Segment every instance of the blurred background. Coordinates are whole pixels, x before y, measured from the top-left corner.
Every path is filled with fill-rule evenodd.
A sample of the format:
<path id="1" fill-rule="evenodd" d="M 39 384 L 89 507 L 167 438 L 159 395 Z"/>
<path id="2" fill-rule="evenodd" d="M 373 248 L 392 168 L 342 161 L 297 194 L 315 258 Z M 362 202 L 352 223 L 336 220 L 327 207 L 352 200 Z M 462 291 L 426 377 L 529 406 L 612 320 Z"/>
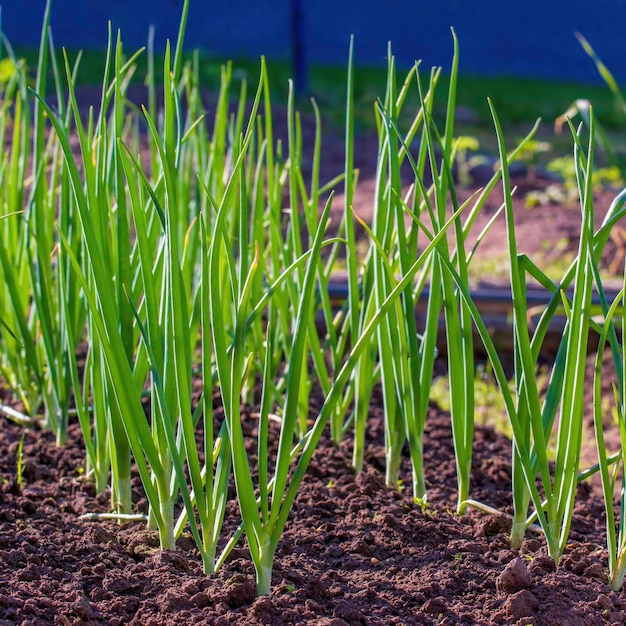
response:
<path id="1" fill-rule="evenodd" d="M 572 148 L 569 132 L 556 137 L 553 123 L 581 97 L 593 103 L 596 113 L 620 152 L 626 151 L 626 104 L 608 88 L 593 60 L 582 47 L 575 33 L 583 34 L 620 85 L 626 85 L 626 59 L 623 53 L 623 28 L 626 23 L 626 0 L 526 0 L 522 2 L 443 0 L 390 0 L 374 2 L 359 0 L 230 0 L 226 2 L 191 0 L 184 47 L 190 54 L 196 49 L 202 83 L 209 91 L 218 89 L 222 64 L 232 59 L 234 80 L 256 85 L 261 54 L 268 58 L 273 97 L 279 102 L 287 100 L 288 79 L 292 77 L 301 108 L 310 112 L 309 96 L 314 96 L 325 120 L 341 132 L 344 123 L 346 72 L 350 38 L 354 34 L 355 86 L 355 128 L 357 132 L 375 129 L 374 102 L 384 94 L 389 41 L 398 67 L 406 72 L 419 59 L 423 77 L 433 66 L 442 67 L 443 85 L 435 99 L 435 116 L 445 114 L 446 94 L 445 81 L 453 56 L 452 26 L 458 36 L 460 52 L 460 76 L 457 94 L 457 131 L 473 138 L 482 149 L 492 153 L 496 149 L 487 97 L 493 100 L 506 133 L 513 141 L 524 134 L 539 116 L 544 122 L 537 138 L 550 141 L 549 149 L 542 150 L 537 159 L 543 163 Z M 109 23 L 121 32 L 125 51 L 128 55 L 152 40 L 159 73 L 166 40 L 176 41 L 184 0 L 52 0 L 51 21 L 55 49 L 67 48 L 72 62 L 78 50 L 84 50 L 77 78 L 77 85 L 98 85 L 103 73 Z M 0 0 L 2 32 L 30 69 L 35 67 L 46 0 Z M 146 54 L 140 57 L 134 81 L 140 84 L 146 74 Z"/>
<path id="2" fill-rule="evenodd" d="M 626 61 L 623 54 L 623 28 L 626 23 L 626 0 L 526 0 L 522 2 L 506 2 L 491 0 L 437 0 L 433 2 L 398 0 L 367 2 L 359 0 L 233 0 L 226 1 L 191 0 L 186 45 L 220 57 L 257 59 L 262 54 L 273 60 L 288 62 L 297 57 L 300 71 L 310 65 L 343 65 L 346 61 L 350 35 L 355 35 L 355 59 L 358 64 L 372 66 L 386 64 L 387 41 L 391 41 L 399 66 L 409 66 L 420 58 L 426 66 L 446 65 L 451 57 L 450 26 L 455 27 L 461 46 L 460 72 L 483 76 L 503 75 L 582 82 L 598 82 L 599 78 L 593 64 L 582 52 L 573 33 L 581 31 L 621 82 L 626 82 Z M 56 46 L 72 48 L 97 49 L 105 46 L 109 19 L 115 29 L 121 28 L 126 46 L 136 48 L 146 43 L 149 27 L 154 25 L 156 50 L 162 49 L 166 37 L 175 41 L 183 0 L 53 0 L 52 23 Z M 2 29 L 15 47 L 37 47 L 45 0 L 2 0 Z"/>

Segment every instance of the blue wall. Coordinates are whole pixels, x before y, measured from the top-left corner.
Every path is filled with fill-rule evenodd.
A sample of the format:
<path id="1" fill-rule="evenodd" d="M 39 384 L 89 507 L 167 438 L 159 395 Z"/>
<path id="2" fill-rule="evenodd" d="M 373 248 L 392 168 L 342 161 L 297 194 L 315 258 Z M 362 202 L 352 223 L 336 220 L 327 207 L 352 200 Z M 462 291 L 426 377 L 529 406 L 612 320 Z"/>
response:
<path id="1" fill-rule="evenodd" d="M 454 26 L 460 41 L 461 72 L 488 75 L 506 74 L 594 82 L 599 80 L 594 66 L 584 53 L 574 36 L 575 30 L 583 33 L 621 83 L 626 85 L 626 62 L 623 45 L 623 32 L 626 25 L 626 0 L 526 0 L 517 2 L 490 0 L 437 0 L 423 1 L 392 0 L 373 2 L 361 0 L 301 0 L 304 17 L 304 39 L 307 57 L 311 63 L 345 64 L 350 34 L 355 34 L 355 61 L 361 65 L 385 64 L 388 39 L 392 41 L 394 53 L 401 65 L 408 66 L 420 58 L 426 66 L 437 65 L 449 66 L 452 45 L 449 27 Z M 288 59 L 290 54 L 290 0 L 230 0 L 226 2 L 191 0 L 186 46 L 232 57 L 248 56 L 256 58 L 263 54 L 270 58 Z M 145 44 L 150 23 L 155 26 L 157 50 L 162 49 L 166 38 L 176 39 L 182 0 L 52 0 L 52 25 L 55 45 L 73 48 L 96 48 L 105 46 L 108 20 L 121 31 L 127 51 Z M 45 0 L 0 0 L 3 30 L 14 45 L 37 47 Z"/>

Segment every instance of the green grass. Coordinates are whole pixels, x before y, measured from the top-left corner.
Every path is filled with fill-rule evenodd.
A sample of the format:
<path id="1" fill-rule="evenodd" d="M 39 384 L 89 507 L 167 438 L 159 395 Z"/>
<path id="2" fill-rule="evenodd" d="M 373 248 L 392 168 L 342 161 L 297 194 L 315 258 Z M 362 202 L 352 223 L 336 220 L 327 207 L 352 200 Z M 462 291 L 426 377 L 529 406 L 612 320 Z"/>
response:
<path id="1" fill-rule="evenodd" d="M 499 151 L 486 98 L 490 98 L 501 117 L 501 125 L 508 145 L 518 144 L 539 117 L 542 121 L 536 132 L 536 140 L 547 143 L 547 150 L 529 158 L 534 165 L 550 167 L 551 162 L 564 158 L 571 161 L 571 139 L 567 133 L 555 133 L 555 121 L 576 101 L 582 98 L 593 102 L 596 120 L 600 122 L 617 154 L 626 154 L 626 118 L 611 91 L 603 85 L 553 81 L 509 76 L 490 77 L 469 75 L 458 75 L 456 106 L 472 112 L 470 121 L 456 121 L 456 136 L 467 136 L 478 142 L 477 153 L 495 155 Z M 341 66 L 313 65 L 309 73 L 309 95 L 315 99 L 327 131 L 342 136 L 345 128 L 345 89 L 348 68 Z M 376 98 L 386 90 L 387 68 L 356 66 L 353 71 L 353 103 L 350 111 L 355 135 L 376 131 Z M 228 59 L 197 51 L 183 53 L 182 62 L 196 65 L 199 84 L 217 97 L 220 88 L 222 68 Z M 99 50 L 82 50 L 80 54 L 80 63 L 76 76 L 76 86 L 99 84 L 105 68 L 106 54 Z M 269 60 L 267 64 L 269 85 L 275 102 L 286 102 L 292 69 L 288 62 Z M 257 59 L 238 58 L 232 61 L 232 83 L 234 93 L 245 80 L 249 86 L 257 84 L 259 79 L 259 64 Z M 440 126 L 445 119 L 450 76 L 445 65 L 433 103 L 433 117 Z M 400 128 L 408 127 L 420 105 L 417 90 L 410 90 L 398 120 Z M 131 84 L 145 84 L 149 66 L 148 55 L 145 51 L 136 59 L 134 72 L 129 76 Z M 34 77 L 38 51 L 30 49 L 17 49 L 16 56 L 24 59 Z M 163 57 L 158 51 L 154 54 L 153 69 L 154 84 L 163 83 Z M 296 103 L 304 112 L 311 113 L 309 97 L 296 99 Z M 611 159 L 601 150 L 597 150 L 600 164 L 608 165 Z M 71 49 L 67 54 L 71 65 L 80 53 Z"/>
<path id="2" fill-rule="evenodd" d="M 508 144 L 518 143 L 538 118 L 543 120 L 536 133 L 536 139 L 548 143 L 548 150 L 537 155 L 533 162 L 544 167 L 555 159 L 571 157 L 571 140 L 567 133 L 555 133 L 555 122 L 577 99 L 593 101 L 596 119 L 600 122 L 618 154 L 626 153 L 626 119 L 614 95 L 603 85 L 566 82 L 509 76 L 488 77 L 473 75 L 459 75 L 457 79 L 456 107 L 472 111 L 471 120 L 456 122 L 456 134 L 471 137 L 478 141 L 479 153 L 496 154 L 498 150 L 487 101 L 489 97 L 500 114 L 503 133 Z M 328 129 L 337 134 L 342 134 L 345 126 L 345 86 L 347 79 L 347 68 L 342 66 L 314 65 L 309 70 L 309 95 L 314 98 Z M 353 73 L 354 99 L 351 110 L 355 134 L 374 131 L 376 127 L 375 103 L 377 98 L 386 88 L 388 70 L 384 67 L 355 66 Z M 240 58 L 232 60 L 196 51 L 182 54 L 182 63 L 192 63 L 195 58 L 199 83 L 210 92 L 217 94 L 220 86 L 222 65 L 232 61 L 232 81 L 235 88 L 244 80 L 251 86 L 259 81 L 259 64 L 257 59 Z M 76 86 L 99 84 L 105 68 L 106 54 L 99 50 L 82 50 L 80 54 L 80 64 L 76 77 Z M 269 86 L 276 102 L 286 102 L 288 95 L 288 83 L 293 74 L 290 62 L 267 60 Z M 445 118 L 450 76 L 444 68 L 433 104 L 433 117 L 440 125 Z M 419 94 L 414 90 L 409 93 L 398 121 L 401 127 L 408 126 L 419 107 Z M 130 78 L 131 84 L 145 84 L 148 70 L 148 56 L 145 52 L 136 59 L 135 70 Z M 38 51 L 30 49 L 16 49 L 16 55 L 24 60 L 29 68 L 36 68 Z M 154 56 L 154 83 L 163 83 L 163 57 L 157 52 Z M 310 111 L 309 97 L 295 100 L 305 111 Z M 77 59 L 79 52 L 71 49 L 67 54 L 71 64 Z M 604 153 L 599 149 L 598 158 L 606 164 Z"/>
<path id="3" fill-rule="evenodd" d="M 540 117 L 550 126 L 576 99 L 584 98 L 593 102 L 596 116 L 609 130 L 626 133 L 626 121 L 613 96 L 605 86 L 594 84 L 584 84 L 508 76 L 490 77 L 460 74 L 457 80 L 457 107 L 464 107 L 476 112 L 476 121 L 470 124 L 459 123 L 458 128 L 459 134 L 464 134 L 467 128 L 488 133 L 484 138 L 494 143 L 491 118 L 487 101 L 488 96 L 501 113 L 501 123 L 505 134 L 517 133 Z M 345 87 L 347 79 L 346 66 L 313 65 L 310 69 L 310 95 L 315 97 L 322 114 L 342 125 L 345 114 Z M 357 131 L 375 128 L 375 100 L 385 89 L 387 81 L 387 67 L 355 66 L 354 71 L 354 118 Z M 199 52 L 199 80 L 206 88 L 217 90 L 220 84 L 221 66 L 230 60 L 233 65 L 233 77 L 235 84 L 245 78 L 249 84 L 257 84 L 259 77 L 259 64 L 257 59 L 230 59 L 212 56 Z M 106 61 L 104 50 L 83 50 L 76 85 L 99 85 Z M 277 101 L 287 101 L 288 80 L 292 75 L 291 65 L 286 62 L 267 60 L 271 91 Z M 449 75 L 443 72 L 434 105 L 434 115 L 441 120 L 445 115 Z M 147 55 L 143 54 L 137 61 L 137 67 L 132 82 L 142 84 L 148 67 Z M 16 55 L 24 59 L 29 67 L 36 68 L 38 50 L 17 48 Z M 163 80 L 163 55 L 155 54 L 155 82 L 160 85 Z M 408 96 L 405 108 L 409 110 L 419 107 L 419 96 L 415 93 Z M 67 52 L 71 63 L 77 58 L 76 50 Z M 183 62 L 190 61 L 194 55 L 185 52 Z M 565 143 L 570 143 L 566 134 Z"/>

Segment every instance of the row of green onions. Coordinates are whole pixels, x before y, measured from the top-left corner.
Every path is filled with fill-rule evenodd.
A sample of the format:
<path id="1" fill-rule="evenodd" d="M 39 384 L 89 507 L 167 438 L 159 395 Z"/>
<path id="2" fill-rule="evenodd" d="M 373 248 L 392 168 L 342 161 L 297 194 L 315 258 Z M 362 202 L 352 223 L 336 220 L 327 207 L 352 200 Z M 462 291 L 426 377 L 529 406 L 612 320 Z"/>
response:
<path id="1" fill-rule="evenodd" d="M 110 28 L 100 107 L 81 112 L 74 87 L 80 64 L 56 53 L 49 26 L 50 2 L 46 8 L 34 86 L 6 40 L 3 45 L 15 68 L 1 91 L 0 138 L 8 147 L 0 157 L 1 218 L 0 278 L 6 289 L 0 304 L 0 374 L 24 406 L 24 423 L 41 415 L 61 446 L 72 414 L 79 422 L 85 442 L 87 476 L 100 492 L 110 491 L 113 517 L 132 519 L 131 470 L 136 467 L 149 505 L 145 523 L 158 531 L 162 548 L 172 548 L 183 531 L 194 536 L 207 575 L 216 572 L 244 533 L 256 572 L 258 594 L 270 593 L 275 551 L 317 445 L 327 427 L 337 444 L 351 437 L 355 473 L 363 468 L 368 414 L 375 385 L 380 385 L 384 404 L 386 483 L 396 489 L 405 444 L 409 449 L 413 498 L 423 505 L 426 500 L 423 439 L 441 319 L 444 323 L 460 515 L 470 506 L 489 507 L 470 498 L 475 404 L 475 341 L 483 343 L 504 401 L 513 433 L 512 546 L 518 548 L 530 524 L 539 523 L 551 556 L 558 562 L 568 539 L 580 469 L 585 364 L 590 331 L 600 333 L 594 409 L 600 474 L 606 503 L 610 578 L 619 589 L 626 573 L 622 449 L 613 455 L 605 448 L 600 384 L 602 353 L 608 343 L 618 372 L 615 393 L 622 440 L 626 437 L 623 346 L 616 330 L 624 325 L 623 291 L 608 303 L 597 264 L 614 225 L 626 213 L 624 195 L 617 197 L 601 228 L 594 232 L 592 181 L 595 142 L 593 114 L 586 129 L 571 126 L 581 209 L 580 245 L 576 259 L 557 283 L 517 250 L 508 166 L 537 129 L 508 153 L 496 112 L 492 110 L 501 163 L 486 187 L 461 203 L 452 172 L 459 143 L 453 138 L 458 57 L 456 36 L 443 129 L 434 120 L 434 100 L 442 70 L 424 74 L 417 63 L 401 81 L 390 49 L 386 93 L 376 104 L 379 142 L 373 221 L 366 225 L 370 246 L 365 256 L 358 255 L 352 202 L 358 182 L 354 159 L 352 44 L 348 66 L 344 171 L 331 181 L 320 181 L 322 122 L 313 101 L 316 130 L 313 146 L 304 145 L 292 89 L 287 104 L 287 142 L 276 141 L 267 67 L 262 60 L 258 88 L 250 98 L 244 82 L 232 108 L 232 69 L 225 65 L 213 114 L 204 111 L 197 56 L 183 64 L 182 50 L 189 1 L 185 1 L 177 45 L 165 49 L 162 87 L 154 82 L 155 51 L 150 47 L 128 56 Z M 473 236 L 475 220 L 494 186 L 503 185 L 505 202 L 493 219 L 506 219 L 513 309 L 514 385 L 509 384 L 501 358 L 468 289 L 472 259 L 488 228 Z M 536 374 L 543 341 L 555 314 L 568 319 L 546 391 L 539 390 Z M 148 104 L 139 110 L 126 96 L 139 54 L 148 54 Z M 529 331 L 525 290 L 528 276 L 552 294 L 535 330 Z M 342 251 L 347 263 L 348 297 L 337 310 L 327 287 Z M 242 523 L 232 536 L 224 538 L 222 528 L 231 484 L 235 489 Z M 344 187 L 343 216 L 334 236 L 326 235 L 337 185 Z M 257 406 L 257 445 L 251 449 L 244 434 L 245 405 Z M 428 297 L 425 327 L 416 326 L 415 305 Z M 407 95 L 417 93 L 420 103 L 407 125 Z M 325 397 L 319 411 L 309 407 L 314 389 Z M 414 182 L 407 191 L 399 172 L 410 167 Z M 619 520 L 612 511 L 615 493 L 621 493 Z M 45 97 L 52 89 L 57 99 L 54 109 Z M 548 442 L 556 428 L 556 444 L 552 454 Z M 599 296 L 599 308 L 590 306 L 593 292 Z"/>

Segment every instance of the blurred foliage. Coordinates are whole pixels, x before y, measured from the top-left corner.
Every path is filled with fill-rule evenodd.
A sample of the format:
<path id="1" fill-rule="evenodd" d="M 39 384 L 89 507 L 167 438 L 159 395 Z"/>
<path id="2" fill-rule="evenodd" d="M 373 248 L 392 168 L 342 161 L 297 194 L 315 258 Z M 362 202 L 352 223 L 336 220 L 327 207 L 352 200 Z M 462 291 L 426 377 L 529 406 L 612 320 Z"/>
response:
<path id="1" fill-rule="evenodd" d="M 5 58 L 0 61 L 0 84 L 5 85 L 12 78 L 17 74 L 17 70 L 15 62 L 10 58 Z"/>

